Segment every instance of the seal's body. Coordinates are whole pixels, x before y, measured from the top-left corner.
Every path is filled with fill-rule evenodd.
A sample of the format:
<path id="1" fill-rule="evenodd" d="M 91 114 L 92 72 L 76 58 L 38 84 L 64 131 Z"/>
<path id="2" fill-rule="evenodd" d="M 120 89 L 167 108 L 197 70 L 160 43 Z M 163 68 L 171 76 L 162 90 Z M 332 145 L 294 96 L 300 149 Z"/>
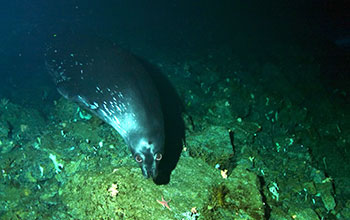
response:
<path id="1" fill-rule="evenodd" d="M 143 175 L 148 178 L 151 175 L 154 179 L 157 175 L 157 169 L 158 163 L 162 158 L 164 146 L 164 133 L 163 116 L 157 91 L 147 71 L 143 65 L 135 56 L 128 52 L 109 42 L 95 38 L 74 40 L 70 39 L 62 39 L 58 36 L 51 40 L 53 41 L 49 44 L 46 55 L 46 65 L 53 78 L 59 92 L 63 96 L 68 99 L 79 103 L 117 130 L 128 145 L 134 158 L 140 165 Z"/>

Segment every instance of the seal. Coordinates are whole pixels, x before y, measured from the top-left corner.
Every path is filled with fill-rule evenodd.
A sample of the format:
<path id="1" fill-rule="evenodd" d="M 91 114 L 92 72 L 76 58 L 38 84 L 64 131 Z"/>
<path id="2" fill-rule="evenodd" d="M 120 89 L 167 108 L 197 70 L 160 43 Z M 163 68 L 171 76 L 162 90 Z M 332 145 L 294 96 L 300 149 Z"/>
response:
<path id="1" fill-rule="evenodd" d="M 122 137 L 129 147 L 133 157 L 140 166 L 143 176 L 147 178 L 151 177 L 154 179 L 158 174 L 158 166 L 164 152 L 164 128 L 163 115 L 160 103 L 158 92 L 146 68 L 136 56 L 129 52 L 110 42 L 97 37 L 84 37 L 81 39 L 73 37 L 67 37 L 56 35 L 50 40 L 45 54 L 46 66 L 56 85 L 58 92 L 64 97 L 80 104 L 114 128 Z"/>

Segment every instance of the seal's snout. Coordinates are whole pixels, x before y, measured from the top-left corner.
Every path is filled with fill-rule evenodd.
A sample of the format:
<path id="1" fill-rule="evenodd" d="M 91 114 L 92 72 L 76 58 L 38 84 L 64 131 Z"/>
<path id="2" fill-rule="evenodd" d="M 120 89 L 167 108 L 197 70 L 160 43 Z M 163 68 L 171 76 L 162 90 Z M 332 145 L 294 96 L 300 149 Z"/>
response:
<path id="1" fill-rule="evenodd" d="M 156 178 L 158 173 L 155 168 L 151 168 L 147 169 L 148 168 L 144 166 L 142 167 L 141 168 L 143 176 L 147 179 L 151 177 L 152 177 L 152 179 Z"/>
<path id="2" fill-rule="evenodd" d="M 144 141 L 144 138 L 138 138 L 140 139 L 139 143 L 135 144 L 131 144 L 131 149 L 135 160 L 139 165 L 141 169 L 142 173 L 142 174 L 145 178 L 149 178 L 152 177 L 152 179 L 156 179 L 158 175 L 158 167 L 161 160 L 163 156 L 163 151 L 157 149 L 161 149 L 161 145 L 155 145 L 151 143 L 153 142 L 148 141 Z"/>
<path id="3" fill-rule="evenodd" d="M 151 176 L 150 172 L 144 169 L 142 169 L 142 173 L 145 178 L 147 179 Z"/>

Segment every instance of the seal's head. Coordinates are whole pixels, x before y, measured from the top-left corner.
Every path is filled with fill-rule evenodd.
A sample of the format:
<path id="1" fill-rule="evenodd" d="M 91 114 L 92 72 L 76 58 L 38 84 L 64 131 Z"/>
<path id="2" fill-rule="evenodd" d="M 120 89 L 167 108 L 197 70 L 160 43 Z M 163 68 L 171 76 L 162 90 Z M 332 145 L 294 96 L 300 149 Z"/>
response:
<path id="1" fill-rule="evenodd" d="M 160 161 L 162 160 L 164 151 L 163 148 L 163 142 L 162 138 L 151 139 L 149 138 L 142 138 L 138 139 L 135 139 L 138 141 L 133 141 L 129 143 L 130 149 L 132 153 L 132 155 L 134 159 L 139 165 L 142 171 L 143 176 L 146 178 L 152 177 L 154 179 L 157 177 L 158 173 L 158 166 Z"/>

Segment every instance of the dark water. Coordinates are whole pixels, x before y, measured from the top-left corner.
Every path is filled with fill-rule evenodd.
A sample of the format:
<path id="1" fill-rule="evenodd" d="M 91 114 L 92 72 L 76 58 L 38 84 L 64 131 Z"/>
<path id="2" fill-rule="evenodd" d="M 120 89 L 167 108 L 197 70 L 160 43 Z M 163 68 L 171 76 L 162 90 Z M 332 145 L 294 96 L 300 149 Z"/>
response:
<path id="1" fill-rule="evenodd" d="M 350 151 L 349 79 L 350 47 L 350 22 L 349 11 L 344 1 L 139 1 L 15 1 L 2 2 L 0 9 L 0 168 L 0 215 L 1 219 L 232 219 L 350 219 L 349 163 Z M 166 184 L 155 184 L 151 181 L 143 179 L 140 171 L 122 140 L 112 128 L 94 116 L 90 119 L 89 113 L 59 95 L 46 69 L 44 55 L 51 38 L 68 32 L 76 36 L 95 35 L 115 43 L 139 57 L 167 82 L 166 87 L 162 80 L 155 80 L 159 88 L 173 88 L 162 93 L 163 108 L 168 110 L 179 97 L 186 129 L 181 131 L 172 121 L 182 121 L 166 115 L 165 126 L 174 127 L 167 140 L 181 149 L 182 140 L 173 140 L 177 133 L 185 132 L 187 141 L 178 164 Z M 172 210 L 165 209 L 157 202 L 163 194 Z M 119 192 L 116 197 L 109 194 L 110 184 L 117 184 Z M 179 158 L 173 158 L 163 163 L 176 163 Z M 226 170 L 228 175 L 227 180 L 219 174 Z M 121 173 L 111 171 L 119 168 Z"/>

